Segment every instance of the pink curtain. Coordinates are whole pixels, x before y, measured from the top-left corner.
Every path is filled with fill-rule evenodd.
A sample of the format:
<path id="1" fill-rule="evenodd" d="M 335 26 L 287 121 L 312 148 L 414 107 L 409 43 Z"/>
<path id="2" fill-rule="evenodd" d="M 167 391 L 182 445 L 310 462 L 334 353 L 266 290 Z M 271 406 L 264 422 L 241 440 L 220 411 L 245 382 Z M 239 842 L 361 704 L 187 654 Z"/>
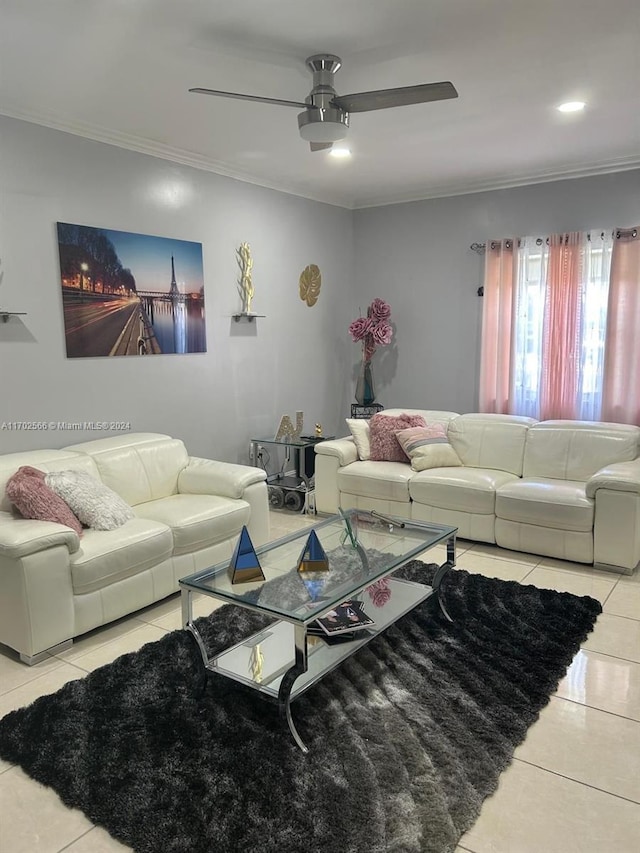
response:
<path id="1" fill-rule="evenodd" d="M 485 261 L 482 337 L 479 390 L 479 411 L 505 414 L 510 412 L 510 388 L 511 354 L 514 296 L 514 286 L 517 279 L 516 265 L 517 257 L 513 240 L 487 242 Z"/>
<path id="2" fill-rule="evenodd" d="M 622 232 L 614 243 L 611 268 L 604 365 L 602 420 L 640 425 L 640 238 L 637 227 L 630 232 Z"/>
<path id="3" fill-rule="evenodd" d="M 550 236 L 547 272 L 547 280 L 542 347 L 542 366 L 540 396 L 540 419 L 578 419 L 580 415 L 578 399 L 578 386 L 580 365 L 582 288 L 584 259 L 583 236 L 578 232 Z"/>

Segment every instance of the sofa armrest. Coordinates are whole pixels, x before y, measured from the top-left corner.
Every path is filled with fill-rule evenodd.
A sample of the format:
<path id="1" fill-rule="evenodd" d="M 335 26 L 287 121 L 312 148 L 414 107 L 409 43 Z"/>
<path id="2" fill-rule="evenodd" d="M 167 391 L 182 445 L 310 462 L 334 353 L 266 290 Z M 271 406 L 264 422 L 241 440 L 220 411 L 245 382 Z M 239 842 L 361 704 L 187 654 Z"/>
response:
<path id="1" fill-rule="evenodd" d="M 79 550 L 81 540 L 74 530 L 61 524 L 50 522 L 21 518 L 3 511 L 0 515 L 0 556 L 10 559 L 18 559 L 60 545 L 65 545 L 71 554 Z"/>
<path id="2" fill-rule="evenodd" d="M 352 437 L 347 437 L 320 442 L 315 447 L 315 453 L 319 455 L 332 456 L 338 459 L 341 468 L 353 462 L 357 461 L 358 457 L 357 449 Z"/>
<path id="3" fill-rule="evenodd" d="M 606 466 L 595 473 L 586 483 L 586 496 L 594 499 L 599 489 L 605 489 L 640 494 L 640 458 L 625 462 L 616 463 Z"/>
<path id="4" fill-rule="evenodd" d="M 256 483 L 265 481 L 267 476 L 264 470 L 254 467 L 194 457 L 189 457 L 188 465 L 180 472 L 178 479 L 178 492 L 184 494 L 207 494 L 218 495 L 234 499 L 241 499 L 246 488 Z"/>

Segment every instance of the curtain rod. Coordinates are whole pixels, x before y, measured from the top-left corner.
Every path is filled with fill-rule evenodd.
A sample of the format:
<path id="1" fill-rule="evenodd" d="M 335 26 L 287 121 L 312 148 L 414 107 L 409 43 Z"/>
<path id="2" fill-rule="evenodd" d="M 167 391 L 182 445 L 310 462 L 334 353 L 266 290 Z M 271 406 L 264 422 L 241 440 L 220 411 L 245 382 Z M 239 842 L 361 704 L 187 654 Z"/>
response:
<path id="1" fill-rule="evenodd" d="M 610 233 L 617 239 L 626 238 L 630 238 L 634 239 L 638 236 L 638 232 L 637 228 L 632 228 L 628 229 L 615 229 Z M 485 243 L 474 242 L 470 246 L 471 250 L 479 254 L 485 254 L 487 244 Z M 490 245 L 493 249 L 498 241 L 492 241 Z M 537 242 L 540 246 L 543 242 L 541 238 L 538 238 Z M 588 239 L 591 239 L 591 235 L 588 231 Z M 604 237 L 605 232 L 601 232 L 601 236 Z M 511 241 L 507 241 L 508 245 Z"/>

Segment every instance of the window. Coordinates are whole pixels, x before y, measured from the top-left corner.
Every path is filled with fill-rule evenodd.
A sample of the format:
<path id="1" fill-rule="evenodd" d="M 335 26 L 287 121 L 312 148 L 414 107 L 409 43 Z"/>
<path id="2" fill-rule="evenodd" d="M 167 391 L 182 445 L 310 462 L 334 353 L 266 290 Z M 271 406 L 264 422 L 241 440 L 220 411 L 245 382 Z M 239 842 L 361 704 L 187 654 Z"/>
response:
<path id="1" fill-rule="evenodd" d="M 635 230 L 631 234 L 635 248 L 617 245 L 618 257 L 631 257 L 632 261 L 623 263 L 624 275 L 618 276 L 612 272 L 613 247 L 617 239 L 611 233 L 595 232 L 591 235 L 575 232 L 543 238 L 533 237 L 488 243 L 485 270 L 480 395 L 481 411 L 517 414 L 545 420 L 558 418 L 600 420 L 605 409 L 609 419 L 624 420 L 623 412 L 629 407 L 615 388 L 613 375 L 622 376 L 625 390 L 629 385 L 627 360 L 638 362 L 638 341 L 629 341 L 621 358 L 622 368 L 615 366 L 612 354 L 613 329 L 621 327 L 618 278 L 624 281 L 625 304 L 624 313 L 629 315 L 629 293 L 640 293 L 635 264 L 639 255 Z M 610 297 L 610 280 L 613 275 L 616 281 Z M 633 418 L 636 405 L 633 401 L 630 411 Z M 608 353 L 608 366 L 605 374 L 605 357 Z M 615 397 L 613 404 L 606 395 Z"/>

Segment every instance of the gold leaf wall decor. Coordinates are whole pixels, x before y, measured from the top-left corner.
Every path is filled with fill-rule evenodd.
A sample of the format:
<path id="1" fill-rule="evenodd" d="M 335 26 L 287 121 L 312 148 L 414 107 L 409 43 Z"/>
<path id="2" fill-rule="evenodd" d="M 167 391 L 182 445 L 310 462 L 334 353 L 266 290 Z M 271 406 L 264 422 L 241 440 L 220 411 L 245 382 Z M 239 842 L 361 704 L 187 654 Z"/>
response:
<path id="1" fill-rule="evenodd" d="M 302 272 L 299 279 L 299 286 L 300 298 L 310 307 L 316 304 L 319 296 L 321 285 L 321 274 L 319 268 L 316 264 L 309 264 Z"/>

